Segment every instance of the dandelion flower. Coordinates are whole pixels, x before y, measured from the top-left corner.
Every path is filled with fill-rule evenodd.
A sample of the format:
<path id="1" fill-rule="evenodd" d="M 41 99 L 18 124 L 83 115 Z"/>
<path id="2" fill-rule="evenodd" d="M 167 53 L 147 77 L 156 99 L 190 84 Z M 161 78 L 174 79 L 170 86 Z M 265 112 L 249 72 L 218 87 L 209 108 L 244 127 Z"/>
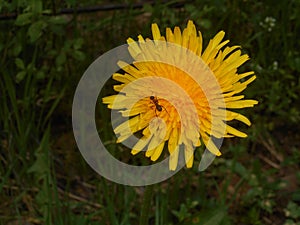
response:
<path id="1" fill-rule="evenodd" d="M 227 124 L 226 121 L 238 120 L 250 126 L 250 120 L 243 115 L 227 109 L 235 109 L 253 107 L 258 101 L 244 99 L 244 95 L 236 95 L 244 90 L 256 77 L 253 71 L 238 74 L 238 68 L 249 59 L 248 55 L 242 54 L 239 46 L 226 47 L 229 41 L 222 41 L 225 35 L 224 31 L 220 31 L 209 43 L 203 51 L 202 37 L 201 32 L 197 32 L 193 21 L 188 21 L 187 27 L 181 32 L 180 27 L 175 27 L 173 31 L 169 28 L 166 29 L 166 35 L 162 37 L 157 24 L 152 24 L 153 40 L 144 38 L 139 34 L 137 43 L 131 38 L 127 39 L 128 50 L 134 61 L 130 64 L 120 61 L 119 65 L 125 73 L 113 73 L 113 79 L 121 83 L 113 87 L 119 94 L 102 98 L 104 103 L 111 109 L 117 110 L 128 120 L 115 127 L 114 131 L 118 136 L 117 142 L 122 142 L 137 132 L 141 132 L 142 136 L 132 147 L 131 153 L 134 155 L 144 150 L 146 156 L 155 162 L 161 155 L 165 147 L 170 154 L 169 163 L 170 170 L 176 170 L 178 162 L 179 151 L 183 148 L 186 167 L 191 168 L 194 160 L 194 149 L 202 144 L 214 155 L 220 156 L 221 153 L 215 144 L 211 141 L 212 137 L 218 138 L 231 137 L 247 137 L 247 135 Z"/>

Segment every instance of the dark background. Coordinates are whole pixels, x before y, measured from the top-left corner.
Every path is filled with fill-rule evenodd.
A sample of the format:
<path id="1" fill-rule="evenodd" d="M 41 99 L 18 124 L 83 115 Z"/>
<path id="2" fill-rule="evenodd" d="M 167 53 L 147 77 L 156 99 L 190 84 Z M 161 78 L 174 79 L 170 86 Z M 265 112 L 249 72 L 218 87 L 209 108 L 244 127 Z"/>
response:
<path id="1" fill-rule="evenodd" d="M 157 22 L 163 35 L 166 27 L 183 26 L 191 18 L 203 35 L 205 44 L 220 30 L 224 30 L 231 45 L 241 45 L 251 59 L 241 68 L 240 72 L 254 70 L 258 78 L 245 90 L 246 98 L 257 99 L 260 103 L 253 108 L 238 111 L 248 116 L 253 123 L 250 128 L 238 123 L 233 125 L 250 135 L 245 139 L 234 138 L 225 140 L 221 150 L 223 154 L 204 173 L 199 173 L 196 168 L 181 171 L 169 180 L 157 185 L 149 217 L 152 224 L 286 224 L 300 224 L 299 164 L 300 160 L 300 97 L 300 40 L 300 1 L 208 0 L 184 1 L 101 1 L 89 0 L 82 3 L 75 0 L 34 0 L 28 1 L 13 0 L 0 2 L 0 64 L 1 68 L 0 93 L 0 224 L 70 224 L 74 225 L 97 224 L 137 224 L 144 188 L 136 188 L 119 185 L 106 180 L 95 173 L 81 157 L 73 137 L 71 122 L 71 111 L 73 96 L 77 83 L 89 64 L 106 51 L 125 43 L 128 36 L 136 39 L 139 34 L 151 38 L 151 23 Z M 98 124 L 106 142 L 113 145 L 114 154 L 126 161 L 149 160 L 142 156 L 131 156 L 122 146 L 114 144 L 115 139 L 107 122 L 108 110 L 99 106 Z M 111 85 L 106 86 L 104 94 L 112 93 Z"/>

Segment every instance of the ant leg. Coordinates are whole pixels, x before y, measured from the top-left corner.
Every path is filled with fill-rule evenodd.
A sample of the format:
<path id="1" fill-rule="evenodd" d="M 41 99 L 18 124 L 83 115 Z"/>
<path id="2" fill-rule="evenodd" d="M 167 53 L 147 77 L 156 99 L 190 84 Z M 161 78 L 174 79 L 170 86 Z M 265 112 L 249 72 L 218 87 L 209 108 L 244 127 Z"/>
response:
<path id="1" fill-rule="evenodd" d="M 170 115 L 164 106 L 160 106 L 163 107 L 169 116 L 170 116 Z"/>

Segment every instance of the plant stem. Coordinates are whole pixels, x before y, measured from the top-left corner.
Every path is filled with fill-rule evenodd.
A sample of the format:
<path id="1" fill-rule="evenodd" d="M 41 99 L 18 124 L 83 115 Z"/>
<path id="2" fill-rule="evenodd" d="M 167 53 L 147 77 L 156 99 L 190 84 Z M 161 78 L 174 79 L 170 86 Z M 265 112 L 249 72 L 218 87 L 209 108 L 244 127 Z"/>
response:
<path id="1" fill-rule="evenodd" d="M 143 199 L 141 212 L 140 217 L 139 225 L 148 225 L 149 211 L 151 205 L 153 192 L 154 188 L 154 185 L 149 185 L 147 186 L 146 186 L 144 195 Z"/>

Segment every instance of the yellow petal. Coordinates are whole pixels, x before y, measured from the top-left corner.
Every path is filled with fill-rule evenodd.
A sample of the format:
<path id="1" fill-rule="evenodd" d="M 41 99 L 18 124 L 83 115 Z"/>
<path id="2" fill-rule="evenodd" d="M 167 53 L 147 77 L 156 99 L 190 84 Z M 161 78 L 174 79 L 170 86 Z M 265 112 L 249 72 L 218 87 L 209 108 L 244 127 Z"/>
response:
<path id="1" fill-rule="evenodd" d="M 115 100 L 117 96 L 118 95 L 110 95 L 112 96 L 107 96 L 102 98 L 102 102 L 105 104 L 112 104 Z"/>
<path id="2" fill-rule="evenodd" d="M 221 153 L 214 143 L 213 142 L 211 138 L 206 134 L 202 134 L 202 137 L 205 145 L 209 151 L 213 154 L 217 156 L 220 156 L 221 154 Z"/>
<path id="3" fill-rule="evenodd" d="M 254 74 L 254 71 L 248 71 L 250 72 L 246 72 L 238 75 L 239 77 L 239 79 L 241 79 Z"/>
<path id="4" fill-rule="evenodd" d="M 155 150 L 156 149 L 149 149 L 151 150 L 148 149 L 145 154 L 146 157 L 150 157 L 154 154 Z"/>
<path id="5" fill-rule="evenodd" d="M 116 74 L 112 74 L 114 75 L 112 76 L 114 80 L 124 83 L 128 83 L 135 80 L 135 78 L 128 74 L 124 74 L 114 73 Z"/>
<path id="6" fill-rule="evenodd" d="M 116 143 L 120 143 L 124 141 L 129 138 L 132 134 L 128 134 L 124 135 L 120 135 L 117 140 Z"/>
<path id="7" fill-rule="evenodd" d="M 181 45 L 182 41 L 182 39 L 181 32 L 179 27 L 175 27 L 174 30 L 174 37 L 175 43 Z"/>
<path id="8" fill-rule="evenodd" d="M 184 154 L 185 154 L 185 158 L 186 166 L 187 168 L 191 168 L 193 164 L 194 158 L 194 151 L 193 146 L 189 145 L 185 145 Z"/>
<path id="9" fill-rule="evenodd" d="M 128 49 L 130 54 L 133 58 L 137 57 L 141 52 L 141 51 L 138 45 L 132 38 L 128 38 L 127 41 L 128 45 L 129 45 Z"/>
<path id="10" fill-rule="evenodd" d="M 138 124 L 139 120 L 139 116 L 135 116 L 137 117 L 134 117 L 122 123 L 114 129 L 114 132 L 117 133 L 132 133 L 132 128 L 136 125 Z"/>
<path id="11" fill-rule="evenodd" d="M 225 35 L 225 32 L 223 31 L 219 31 L 215 36 L 213 39 L 213 46 L 211 47 L 215 48 L 218 44 L 219 46 L 220 41 L 221 42 Z"/>
<path id="12" fill-rule="evenodd" d="M 123 61 L 118 61 L 118 63 L 117 63 L 120 68 L 132 76 L 136 78 L 140 78 L 141 72 L 133 66 L 132 66 L 127 63 Z"/>
<path id="13" fill-rule="evenodd" d="M 166 28 L 166 38 L 168 42 L 174 43 L 175 41 L 174 35 L 171 29 L 170 28 Z"/>
<path id="14" fill-rule="evenodd" d="M 148 146 L 148 150 L 154 149 L 158 147 L 163 141 L 164 140 L 156 136 L 153 136 Z"/>
<path id="15" fill-rule="evenodd" d="M 238 120 L 244 123 L 249 126 L 251 125 L 251 123 L 249 119 L 243 115 L 238 113 L 227 110 L 226 113 L 226 120 L 228 121 L 235 120 L 233 119 Z"/>
<path id="16" fill-rule="evenodd" d="M 228 71 L 232 69 L 237 68 L 243 64 L 248 60 L 249 60 L 249 56 L 247 55 L 242 55 L 235 59 L 232 59 L 233 63 L 232 61 L 229 65 L 225 66 L 228 68 L 226 68 Z M 235 54 L 234 52 L 231 56 Z"/>
<path id="17" fill-rule="evenodd" d="M 168 149 L 170 154 L 174 153 L 172 152 L 175 151 L 176 147 L 178 147 L 178 130 L 179 129 L 176 128 L 172 129 L 172 130 L 168 143 Z"/>
<path id="18" fill-rule="evenodd" d="M 155 40 L 159 40 L 161 36 L 158 26 L 155 22 L 153 25 L 152 23 L 152 31 L 153 39 Z"/>
<path id="19" fill-rule="evenodd" d="M 238 101 L 230 102 L 226 103 L 226 107 L 229 108 L 241 108 L 252 107 L 259 102 L 255 100 L 240 100 Z"/>
<path id="20" fill-rule="evenodd" d="M 256 78 L 256 76 L 254 76 L 250 78 L 246 81 L 242 83 L 239 82 L 232 86 L 235 93 L 238 93 L 243 91 L 248 85 L 249 84 L 255 80 Z"/>
<path id="21" fill-rule="evenodd" d="M 132 150 L 131 153 L 134 155 L 141 151 L 149 142 L 151 138 L 151 137 L 152 136 L 148 137 L 143 136 L 143 137 L 139 139 L 139 140 L 135 145 Z"/>
<path id="22" fill-rule="evenodd" d="M 202 47 L 203 41 L 202 34 L 199 30 L 198 35 L 199 35 L 197 39 L 198 41 L 198 46 L 199 46 L 196 54 L 200 56 L 202 55 Z"/>
<path id="23" fill-rule="evenodd" d="M 226 127 L 226 131 L 230 134 L 240 137 L 244 138 L 247 137 L 247 134 L 243 133 L 244 132 L 239 131 L 236 129 L 228 125 Z"/>
<path id="24" fill-rule="evenodd" d="M 223 61 L 225 57 L 230 53 L 239 48 L 241 47 L 239 46 L 234 46 L 230 47 L 226 47 L 222 53 L 221 56 L 222 54 L 222 59 Z"/>
<path id="25" fill-rule="evenodd" d="M 169 168 L 171 171 L 175 171 L 177 167 L 178 161 L 179 152 L 179 148 L 178 146 L 172 151 L 174 152 L 170 153 L 169 162 Z"/>
<path id="26" fill-rule="evenodd" d="M 158 145 L 155 150 L 153 155 L 151 156 L 151 160 L 154 161 L 156 161 L 160 156 L 164 147 L 165 142 L 164 141 Z"/>
<path id="27" fill-rule="evenodd" d="M 244 95 L 240 95 L 238 96 L 234 96 L 226 98 L 224 98 L 225 103 L 231 102 L 243 99 L 244 97 Z"/>

